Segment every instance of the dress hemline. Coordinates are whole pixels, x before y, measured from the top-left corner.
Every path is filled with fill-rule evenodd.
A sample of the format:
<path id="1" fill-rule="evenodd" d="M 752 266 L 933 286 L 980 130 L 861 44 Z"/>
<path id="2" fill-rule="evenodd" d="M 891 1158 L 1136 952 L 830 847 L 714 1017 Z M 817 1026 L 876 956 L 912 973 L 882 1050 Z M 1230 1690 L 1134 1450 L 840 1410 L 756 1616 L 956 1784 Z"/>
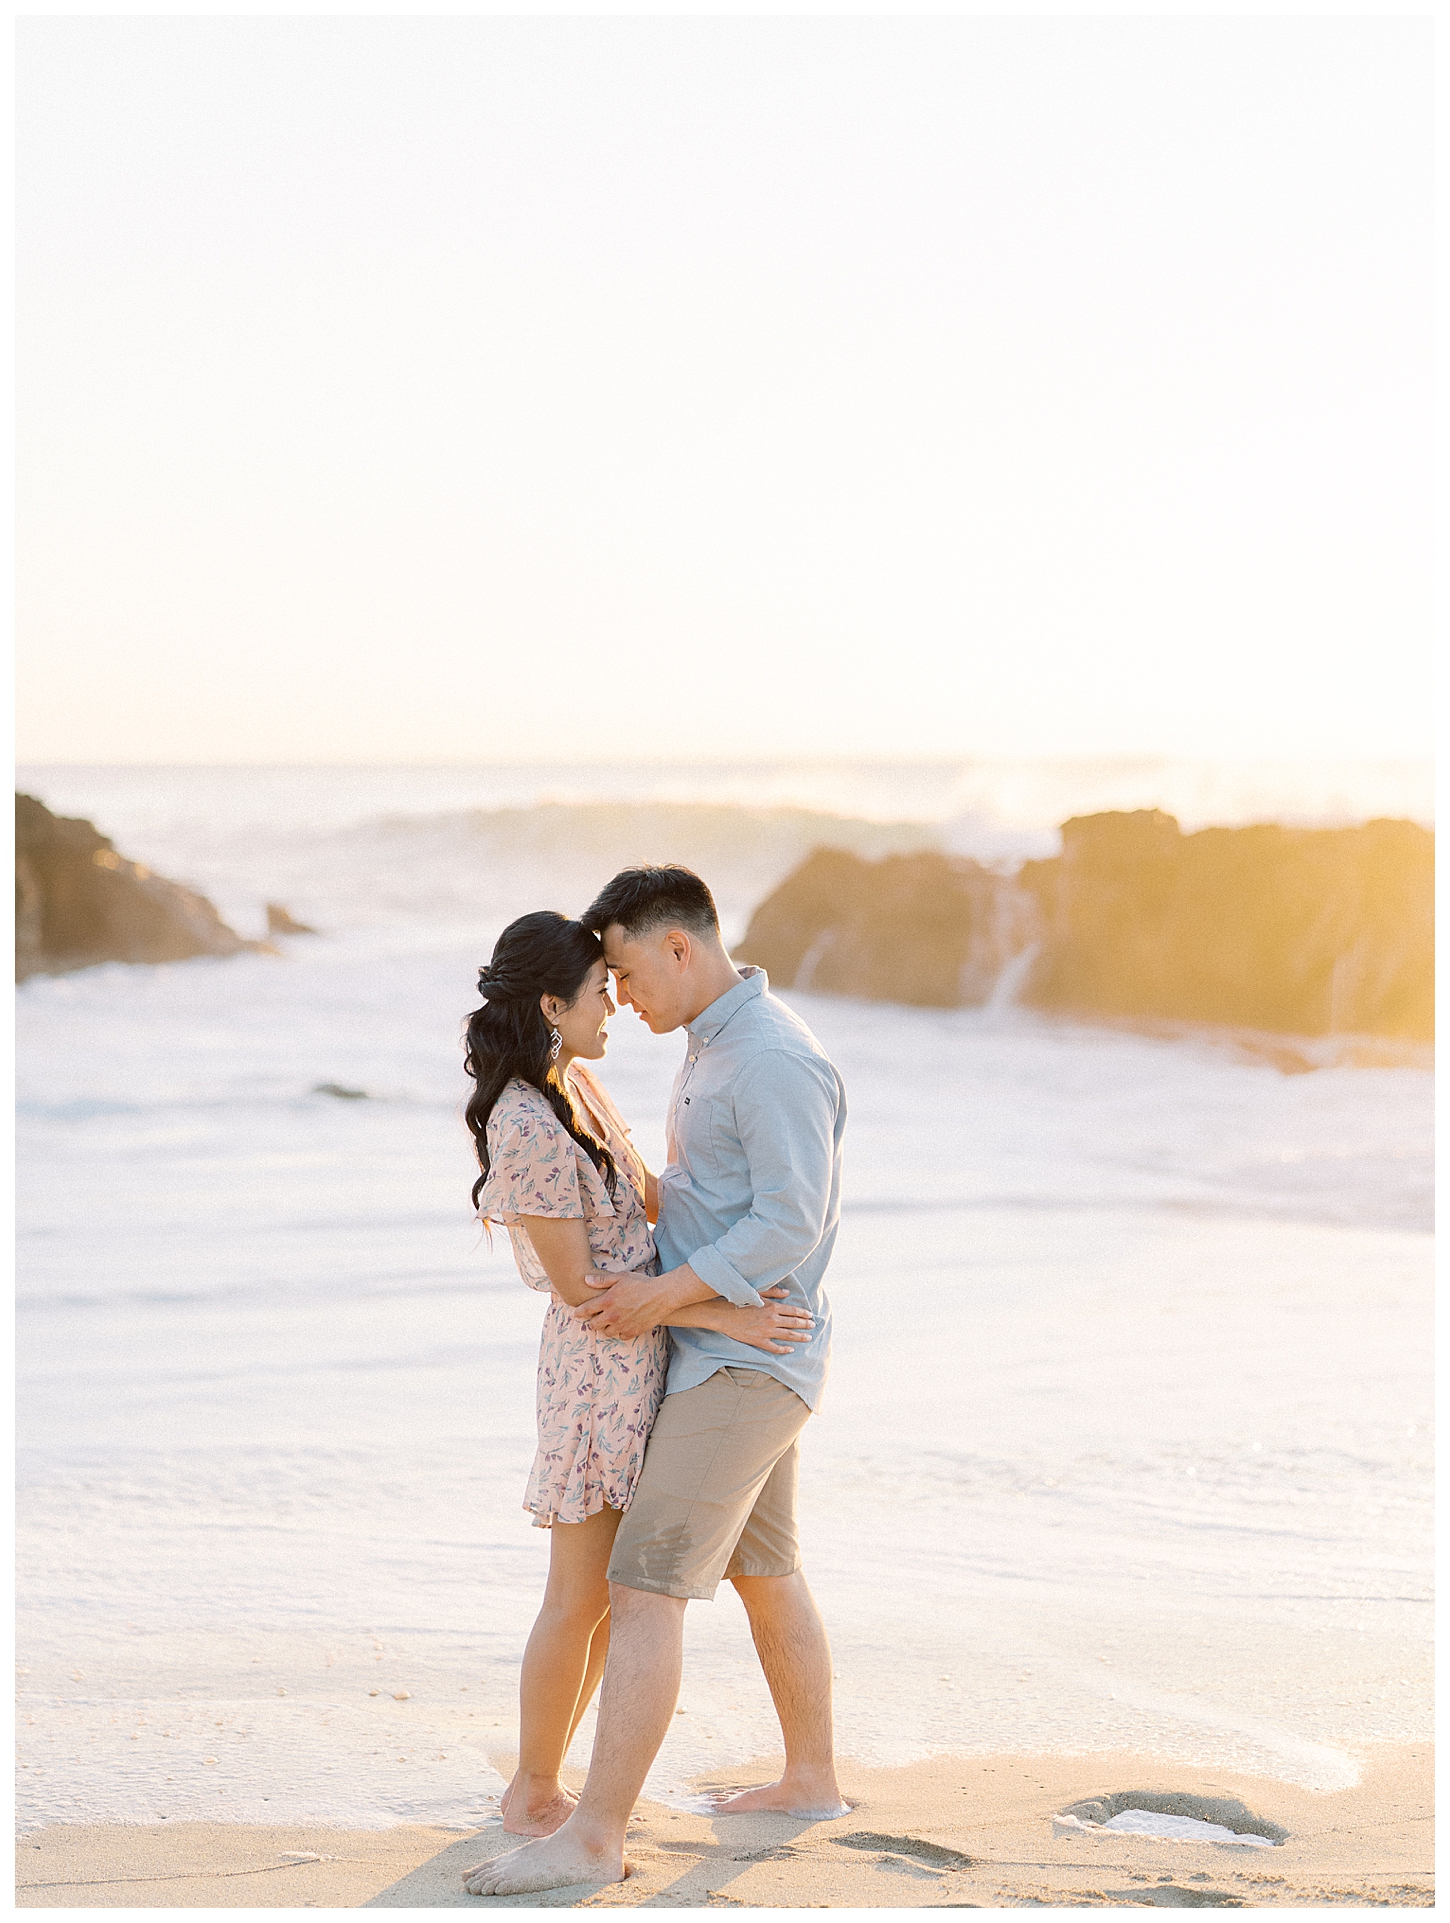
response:
<path id="1" fill-rule="evenodd" d="M 608 1495 L 603 1495 L 594 1507 L 586 1509 L 582 1516 L 566 1517 L 556 1509 L 538 1506 L 527 1501 L 521 1505 L 524 1512 L 532 1516 L 532 1526 L 545 1529 L 551 1528 L 557 1520 L 567 1525 L 585 1521 L 607 1507 L 615 1508 L 622 1513 L 627 1509 L 634 1493 L 632 1489 L 622 1502 L 612 1502 Z"/>

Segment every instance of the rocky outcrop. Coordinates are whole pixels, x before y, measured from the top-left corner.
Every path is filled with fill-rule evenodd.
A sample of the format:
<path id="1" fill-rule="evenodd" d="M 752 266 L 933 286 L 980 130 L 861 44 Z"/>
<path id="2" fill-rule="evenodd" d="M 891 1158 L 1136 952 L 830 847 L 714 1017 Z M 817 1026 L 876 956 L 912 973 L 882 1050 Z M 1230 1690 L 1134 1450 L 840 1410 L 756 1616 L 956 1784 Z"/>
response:
<path id="1" fill-rule="evenodd" d="M 1274 825 L 1205 829 L 1185 836 L 1169 815 L 1146 811 L 1073 819 L 1064 825 L 1061 857 L 1024 867 L 1021 877 L 1042 908 L 1046 938 L 1026 996 L 1037 1006 L 1106 1015 L 1151 1015 L 1310 1035 L 1359 1033 L 1428 1040 L 1433 1032 L 1433 834 L 1413 822 L 1384 820 L 1340 830 L 1293 829 Z"/>
<path id="2" fill-rule="evenodd" d="M 198 893 L 157 876 L 142 864 L 126 859 L 86 820 L 54 816 L 36 797 L 16 795 L 16 976 L 21 981 L 34 974 L 63 972 L 111 961 L 157 963 L 267 949 L 267 944 L 244 940 L 225 924 L 209 901 Z"/>
<path id="3" fill-rule="evenodd" d="M 1062 855 L 1002 876 L 968 861 L 928 854 L 869 862 L 848 854 L 817 851 L 756 911 L 738 951 L 742 959 L 761 963 L 779 984 L 939 1007 L 982 1003 L 1011 981 L 1017 999 L 1043 1008 L 1096 1016 L 1187 1020 L 1299 1035 L 1361 1034 L 1427 1041 L 1433 1033 L 1433 834 L 1411 822 L 1379 821 L 1354 829 L 1217 828 L 1186 835 L 1168 814 L 1145 811 L 1078 818 L 1064 824 Z"/>
<path id="4" fill-rule="evenodd" d="M 1012 956 L 1032 939 L 1038 914 L 1034 900 L 973 860 L 930 853 L 891 855 L 873 863 L 845 850 L 817 849 L 754 913 L 737 954 L 764 967 L 776 984 L 926 1006 L 955 1006 L 986 1002 Z"/>

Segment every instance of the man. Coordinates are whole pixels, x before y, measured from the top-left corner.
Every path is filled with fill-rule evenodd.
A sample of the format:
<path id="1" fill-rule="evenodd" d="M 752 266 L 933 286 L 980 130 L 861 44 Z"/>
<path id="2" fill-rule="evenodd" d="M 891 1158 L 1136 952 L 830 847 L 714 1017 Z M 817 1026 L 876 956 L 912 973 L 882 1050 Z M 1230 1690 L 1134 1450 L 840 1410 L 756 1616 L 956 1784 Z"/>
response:
<path id="1" fill-rule="evenodd" d="M 626 870 L 613 879 L 583 918 L 600 933 L 621 1005 L 631 1006 L 658 1035 L 686 1026 L 688 1050 L 671 1095 L 656 1237 L 663 1271 L 658 1277 L 597 1278 L 599 1297 L 574 1312 L 608 1336 L 629 1337 L 668 1321 L 672 1310 L 718 1297 L 754 1306 L 761 1290 L 781 1283 L 815 1318 L 810 1340 L 776 1356 L 705 1330 L 672 1329 L 669 1379 L 633 1499 L 619 1526 L 610 1566 L 611 1639 L 589 1775 L 579 1801 L 562 1828 L 466 1873 L 465 1886 L 473 1894 L 516 1894 L 623 1876 L 625 1826 L 672 1718 L 679 1692 L 684 1610 L 688 1599 L 712 1599 L 723 1576 L 740 1594 L 781 1724 L 787 1765 L 779 1782 L 718 1801 L 721 1814 L 769 1810 L 828 1817 L 845 1813 L 833 1766 L 830 1645 L 801 1569 L 795 1518 L 799 1434 L 820 1396 L 829 1359 L 830 1311 L 821 1285 L 837 1233 L 845 1094 L 839 1075 L 799 1017 L 770 995 L 763 970 L 734 967 L 721 942 L 714 904 L 705 882 L 685 868 L 670 866 Z"/>

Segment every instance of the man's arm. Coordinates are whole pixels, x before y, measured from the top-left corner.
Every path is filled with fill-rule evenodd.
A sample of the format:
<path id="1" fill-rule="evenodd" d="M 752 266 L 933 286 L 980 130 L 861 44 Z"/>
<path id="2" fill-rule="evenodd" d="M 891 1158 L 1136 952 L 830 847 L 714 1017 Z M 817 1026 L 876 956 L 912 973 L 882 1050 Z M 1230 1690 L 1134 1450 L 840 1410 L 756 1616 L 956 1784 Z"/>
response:
<path id="1" fill-rule="evenodd" d="M 836 1077 L 826 1061 L 792 1052 L 770 1050 L 752 1059 L 736 1079 L 733 1098 L 736 1129 L 748 1162 L 752 1192 L 751 1209 L 723 1235 L 689 1257 L 693 1272 L 731 1302 L 755 1302 L 759 1291 L 787 1277 L 817 1247 L 824 1229 L 834 1174 L 836 1129 L 840 1098 Z"/>
<path id="2" fill-rule="evenodd" d="M 656 1284 L 661 1278 L 595 1274 L 594 1281 L 588 1280 L 592 1261 L 585 1223 L 579 1218 L 520 1217 L 517 1224 L 525 1229 L 555 1293 L 575 1309 L 599 1301 L 601 1288 L 625 1293 L 615 1299 L 619 1314 L 627 1307 L 635 1317 L 647 1317 L 656 1293 L 648 1289 L 634 1292 L 635 1283 Z M 774 1290 L 760 1309 L 733 1306 L 714 1294 L 690 1305 L 680 1305 L 627 1331 L 640 1336 L 659 1324 L 717 1329 L 748 1345 L 777 1354 L 789 1353 L 792 1345 L 809 1339 L 814 1317 L 789 1302 L 786 1290 Z M 683 1294 L 687 1287 L 704 1288 L 695 1277 L 692 1285 L 679 1284 L 658 1296 L 661 1300 Z M 614 1335 L 620 1331 L 596 1325 L 596 1333 Z"/>
<path id="3" fill-rule="evenodd" d="M 773 1287 L 764 1291 L 759 1306 L 733 1304 L 714 1294 L 704 1301 L 667 1309 L 655 1317 L 659 1302 L 677 1293 L 674 1286 L 655 1296 L 646 1285 L 660 1281 L 670 1283 L 672 1278 L 617 1277 L 596 1273 L 585 1278 L 594 1299 L 574 1308 L 575 1319 L 591 1323 L 597 1334 L 617 1339 L 634 1339 L 658 1325 L 712 1329 L 734 1340 L 778 1354 L 789 1353 L 792 1345 L 809 1340 L 816 1320 L 808 1310 L 791 1301 L 788 1289 Z M 672 1273 L 675 1278 L 691 1274 L 687 1266 Z M 702 1286 L 695 1277 L 692 1286 Z"/>
<path id="4" fill-rule="evenodd" d="M 761 1307 L 762 1292 L 789 1275 L 819 1243 L 831 1192 L 839 1095 L 835 1077 L 826 1063 L 783 1051 L 768 1051 L 750 1062 L 737 1078 L 733 1097 L 736 1126 L 748 1162 L 752 1191 L 752 1208 L 721 1237 L 668 1275 L 616 1284 L 576 1313 L 603 1333 L 622 1337 L 644 1333 L 646 1309 L 654 1322 L 673 1320 L 671 1311 L 718 1296 L 733 1304 Z M 634 1294 L 654 1285 L 657 1298 Z"/>
<path id="5" fill-rule="evenodd" d="M 627 1311 L 628 1329 L 598 1326 L 598 1333 L 639 1335 L 666 1322 L 681 1325 L 682 1318 L 705 1313 L 705 1304 L 728 1306 L 685 1265 L 666 1276 L 602 1273 L 595 1269 L 584 1220 L 577 1218 L 521 1216 L 516 1223 L 525 1230 L 554 1291 L 572 1308 L 597 1308 L 606 1289 L 623 1318 Z M 692 1326 L 711 1326 L 702 1320 Z"/>
<path id="6" fill-rule="evenodd" d="M 662 1324 L 677 1322 L 680 1313 L 696 1305 L 719 1300 L 718 1292 L 706 1285 L 687 1264 L 664 1275 L 651 1276 L 632 1273 L 618 1277 L 596 1274 L 573 1310 L 577 1319 L 592 1322 L 597 1333 L 620 1339 L 635 1338 Z"/>

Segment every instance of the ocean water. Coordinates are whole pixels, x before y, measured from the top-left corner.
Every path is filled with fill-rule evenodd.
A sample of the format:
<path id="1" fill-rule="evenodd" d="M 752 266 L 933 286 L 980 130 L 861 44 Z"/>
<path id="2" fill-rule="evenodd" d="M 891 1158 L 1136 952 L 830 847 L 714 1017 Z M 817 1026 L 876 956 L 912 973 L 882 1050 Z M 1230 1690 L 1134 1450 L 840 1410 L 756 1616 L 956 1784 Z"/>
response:
<path id="1" fill-rule="evenodd" d="M 273 898 L 325 931 L 268 955 L 33 980 L 19 991 L 19 1811 L 24 1826 L 60 1821 L 484 1822 L 515 1742 L 517 1661 L 541 1591 L 548 1541 L 523 1515 L 540 1306 L 472 1221 L 458 1032 L 478 967 L 504 920 L 539 904 L 577 908 L 619 861 L 678 853 L 715 882 L 729 932 L 816 839 L 876 850 L 945 843 L 999 859 L 1046 850 L 1064 813 L 1162 800 L 1189 821 L 1426 811 L 1414 770 L 1283 771 L 1022 764 L 1010 769 L 23 770 L 20 783 L 61 811 L 90 814 L 126 853 L 204 888 L 247 934 Z M 1251 1768 L 1326 1791 L 1353 1781 L 1366 1748 L 1430 1732 L 1430 1073 L 1414 1063 L 1289 1075 L 1213 1036 L 1158 1036 L 1040 1019 L 1013 1007 L 931 1012 L 793 995 L 840 1066 L 852 1101 L 842 1235 L 830 1282 L 838 1343 L 826 1403 L 808 1429 L 801 1487 L 806 1564 L 834 1637 L 840 1750 L 872 1764 L 946 1751 L 1154 1749 L 1175 1789 L 1218 1767 Z M 690 1606 L 684 1695 L 649 1787 L 665 1797 L 774 1749 L 774 1722 L 737 1602 Z M 614 1021 L 604 1075 L 652 1161 L 682 1039 L 652 1037 L 627 1011 Z M 352 1102 L 314 1092 L 324 1082 L 366 1091 Z"/>

